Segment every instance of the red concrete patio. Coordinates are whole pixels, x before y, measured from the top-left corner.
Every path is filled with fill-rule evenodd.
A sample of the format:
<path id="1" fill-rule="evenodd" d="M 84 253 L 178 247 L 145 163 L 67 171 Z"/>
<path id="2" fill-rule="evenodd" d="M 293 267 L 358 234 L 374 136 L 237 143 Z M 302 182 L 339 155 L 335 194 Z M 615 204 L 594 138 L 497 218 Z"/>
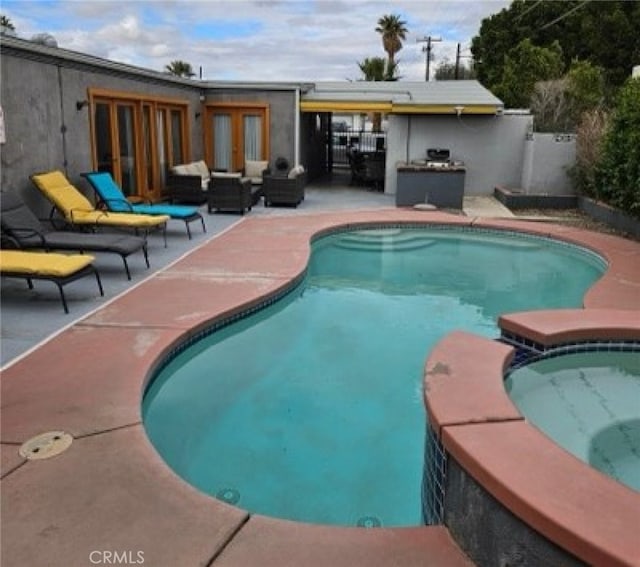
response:
<path id="1" fill-rule="evenodd" d="M 391 208 L 386 209 L 247 218 L 184 258 L 71 327 L 3 371 L 1 379 L 2 566 L 82 566 L 104 561 L 104 552 L 126 553 L 133 564 L 143 556 L 145 565 L 174 567 L 196 565 L 231 566 L 415 566 L 472 565 L 444 527 L 358 529 L 308 525 L 253 515 L 198 492 L 176 476 L 160 458 L 146 436 L 140 416 L 143 390 L 159 361 L 177 345 L 214 321 L 243 310 L 282 290 L 303 273 L 309 257 L 311 237 L 338 226 L 389 223 L 443 223 L 525 231 L 559 238 L 596 250 L 609 261 L 609 270 L 585 296 L 586 323 L 571 327 L 566 318 L 551 314 L 538 321 L 513 316 L 506 324 L 522 329 L 532 328 L 538 337 L 573 331 L 584 334 L 590 326 L 639 339 L 640 329 L 636 316 L 640 305 L 640 242 L 551 224 L 476 219 L 442 213 Z M 465 398 L 476 400 L 474 409 L 455 407 L 449 392 L 430 402 L 429 412 L 435 418 L 447 449 L 484 481 L 488 491 L 583 561 L 609 565 L 640 565 L 640 544 L 635 542 L 640 518 L 640 494 L 613 482 L 532 433 L 495 381 L 470 381 Z M 465 345 L 465 356 L 476 356 L 498 380 L 510 347 L 496 344 L 495 356 L 487 351 L 485 341 L 451 335 L 436 353 L 438 362 L 457 360 L 460 344 Z M 65 431 L 75 439 L 68 450 L 48 460 L 25 460 L 17 453 L 21 443 L 46 431 Z M 581 482 L 563 494 L 548 490 L 559 477 L 564 480 L 579 477 Z M 484 436 L 487 426 L 504 430 L 503 443 L 489 443 Z M 470 410 L 480 412 L 483 422 L 453 428 L 450 424 L 470 419 Z M 534 456 L 507 456 L 517 441 Z M 474 370 L 461 365 L 454 371 L 465 378 Z"/>

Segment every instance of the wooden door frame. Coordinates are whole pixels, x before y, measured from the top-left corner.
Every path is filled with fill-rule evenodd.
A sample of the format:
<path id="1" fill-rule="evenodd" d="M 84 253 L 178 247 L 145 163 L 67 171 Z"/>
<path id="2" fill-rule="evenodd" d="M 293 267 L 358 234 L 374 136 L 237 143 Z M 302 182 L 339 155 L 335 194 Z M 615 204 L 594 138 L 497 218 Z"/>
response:
<path id="1" fill-rule="evenodd" d="M 90 112 L 90 125 L 91 153 L 94 171 L 98 166 L 98 160 L 96 142 L 95 107 L 97 103 L 107 104 L 109 108 L 111 144 L 119 147 L 119 134 L 116 127 L 117 121 L 117 104 L 131 105 L 133 109 L 135 164 L 136 185 L 135 190 L 136 195 L 143 198 L 159 199 L 162 193 L 160 166 L 157 159 L 158 134 L 155 121 L 159 109 L 167 113 L 170 118 L 172 109 L 180 112 L 181 120 L 181 150 L 186 162 L 191 154 L 189 101 L 163 97 L 159 97 L 134 93 L 95 88 L 89 88 L 88 93 Z M 145 170 L 146 158 L 144 150 L 143 106 L 150 105 L 151 113 L 150 135 L 153 146 L 151 153 L 151 169 L 153 178 L 143 187 L 141 183 L 148 176 Z M 171 140 L 167 138 L 169 151 L 167 158 L 167 167 L 174 165 L 171 160 L 172 152 Z M 121 181 L 119 168 L 114 168 L 114 178 L 120 185 Z M 164 135 L 169 137 L 171 130 L 171 121 L 169 118 L 169 127 L 165 129 Z M 164 145 L 166 140 L 161 140 Z"/>
<path id="2" fill-rule="evenodd" d="M 239 148 L 244 146 L 244 138 L 241 117 L 247 114 L 259 114 L 263 120 L 262 137 L 261 143 L 262 147 L 262 154 L 261 159 L 268 160 L 270 155 L 270 109 L 269 104 L 256 102 L 208 102 L 204 108 L 204 120 L 203 137 L 205 160 L 212 168 L 214 164 L 214 145 L 213 130 L 211 125 L 213 116 L 217 114 L 231 114 L 231 121 L 232 143 L 235 142 Z M 240 150 L 232 151 L 232 171 L 238 171 L 244 167 L 244 154 L 240 155 Z"/>

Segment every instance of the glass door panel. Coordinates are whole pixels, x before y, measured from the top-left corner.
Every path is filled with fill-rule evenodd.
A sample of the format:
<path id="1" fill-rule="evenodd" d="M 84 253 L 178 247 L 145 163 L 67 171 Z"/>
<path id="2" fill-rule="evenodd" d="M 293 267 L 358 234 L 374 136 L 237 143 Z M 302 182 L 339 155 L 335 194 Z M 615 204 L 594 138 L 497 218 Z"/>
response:
<path id="1" fill-rule="evenodd" d="M 232 125 L 231 114 L 215 114 L 213 117 L 213 168 L 220 170 L 233 171 L 233 148 Z"/>
<path id="2" fill-rule="evenodd" d="M 135 146 L 134 131 L 134 109 L 133 105 L 129 105 L 117 104 L 117 125 L 119 148 L 119 161 L 120 183 L 123 193 L 127 196 L 137 195 L 137 184 Z"/>
<path id="3" fill-rule="evenodd" d="M 172 158 L 172 164 L 180 164 L 185 162 L 183 154 L 182 125 L 182 113 L 178 110 L 171 110 L 171 136 Z"/>
<path id="4" fill-rule="evenodd" d="M 95 146 L 96 152 L 97 170 L 114 174 L 114 155 L 112 140 L 112 125 L 110 104 L 102 102 L 96 102 L 94 116 Z"/>
<path id="5" fill-rule="evenodd" d="M 261 116 L 245 114 L 243 117 L 243 130 L 244 152 L 244 160 L 258 160 L 262 159 L 262 120 Z"/>
<path id="6" fill-rule="evenodd" d="M 142 108 L 142 157 L 143 163 L 140 169 L 142 173 L 140 181 L 140 190 L 147 194 L 154 193 L 153 172 L 153 141 L 151 127 L 151 107 L 146 103 Z"/>

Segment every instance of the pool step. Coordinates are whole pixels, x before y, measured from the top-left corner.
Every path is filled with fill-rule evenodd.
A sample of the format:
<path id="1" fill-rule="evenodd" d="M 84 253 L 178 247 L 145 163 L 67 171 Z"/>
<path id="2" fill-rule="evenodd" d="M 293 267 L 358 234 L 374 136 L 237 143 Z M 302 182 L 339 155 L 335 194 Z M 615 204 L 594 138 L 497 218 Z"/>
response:
<path id="1" fill-rule="evenodd" d="M 358 233 L 341 235 L 340 239 L 335 241 L 334 245 L 338 248 L 350 250 L 382 252 L 393 251 L 405 251 L 418 250 L 435 244 L 437 241 L 419 234 L 400 233 L 382 233 L 379 231 L 363 231 Z"/>

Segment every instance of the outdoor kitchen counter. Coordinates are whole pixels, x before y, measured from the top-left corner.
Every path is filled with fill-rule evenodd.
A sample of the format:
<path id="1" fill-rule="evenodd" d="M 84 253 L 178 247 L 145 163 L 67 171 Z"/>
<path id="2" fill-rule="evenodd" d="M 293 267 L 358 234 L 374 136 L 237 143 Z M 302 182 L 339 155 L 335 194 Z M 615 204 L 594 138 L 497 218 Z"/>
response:
<path id="1" fill-rule="evenodd" d="M 411 206 L 423 203 L 428 203 L 440 208 L 451 208 L 462 209 L 463 202 L 466 168 L 462 166 L 446 165 L 448 166 L 437 167 L 399 162 L 397 166 L 396 206 Z"/>

